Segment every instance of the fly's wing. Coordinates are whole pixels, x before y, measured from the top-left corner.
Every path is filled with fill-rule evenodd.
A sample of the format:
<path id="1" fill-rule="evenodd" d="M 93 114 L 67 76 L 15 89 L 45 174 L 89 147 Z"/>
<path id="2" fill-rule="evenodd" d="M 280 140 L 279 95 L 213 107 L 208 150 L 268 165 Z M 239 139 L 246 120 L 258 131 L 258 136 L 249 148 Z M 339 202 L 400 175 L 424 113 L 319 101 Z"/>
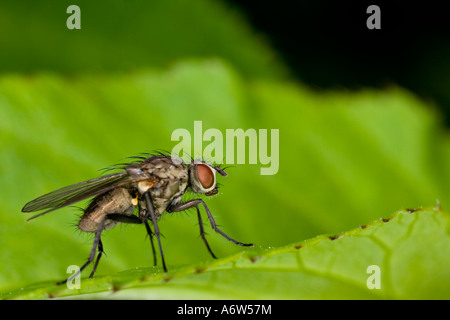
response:
<path id="1" fill-rule="evenodd" d="M 59 189 L 44 195 L 29 202 L 23 207 L 22 212 L 32 212 L 47 209 L 49 209 L 28 219 L 29 220 L 80 201 L 106 192 L 117 187 L 123 186 L 134 182 L 142 180 L 142 178 L 131 177 L 128 172 L 124 171 L 125 172 L 116 173 L 85 181 Z"/>

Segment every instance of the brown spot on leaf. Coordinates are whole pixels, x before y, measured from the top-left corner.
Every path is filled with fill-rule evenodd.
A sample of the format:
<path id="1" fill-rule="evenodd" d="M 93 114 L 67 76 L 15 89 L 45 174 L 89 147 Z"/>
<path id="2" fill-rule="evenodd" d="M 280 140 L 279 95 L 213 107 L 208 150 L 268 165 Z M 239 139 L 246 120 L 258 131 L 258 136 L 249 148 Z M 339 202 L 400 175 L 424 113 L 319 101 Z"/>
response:
<path id="1" fill-rule="evenodd" d="M 197 267 L 195 271 L 197 274 L 204 272 L 207 268 L 208 267 Z"/>
<path id="2" fill-rule="evenodd" d="M 330 241 L 331 240 L 335 240 L 338 239 L 342 237 L 342 234 L 338 234 L 338 235 L 329 236 Z"/>
<path id="3" fill-rule="evenodd" d="M 261 259 L 261 256 L 250 256 L 249 258 L 252 263 L 254 263 L 260 259 Z"/>
<path id="4" fill-rule="evenodd" d="M 120 290 L 122 288 L 116 284 L 113 283 L 112 292 L 114 293 Z"/>

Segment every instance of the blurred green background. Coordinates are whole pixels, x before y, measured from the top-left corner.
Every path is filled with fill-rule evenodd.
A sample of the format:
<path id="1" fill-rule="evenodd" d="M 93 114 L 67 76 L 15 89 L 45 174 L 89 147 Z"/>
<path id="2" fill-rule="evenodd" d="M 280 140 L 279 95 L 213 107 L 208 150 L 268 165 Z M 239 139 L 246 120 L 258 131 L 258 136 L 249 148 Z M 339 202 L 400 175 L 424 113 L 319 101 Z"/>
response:
<path id="1" fill-rule="evenodd" d="M 438 199 L 444 208 L 449 204 L 450 143 L 439 106 L 394 83 L 378 88 L 319 90 L 299 81 L 267 37 L 252 27 L 235 5 L 218 1 L 129 1 L 76 1 L 81 10 L 81 31 L 66 28 L 67 7 L 75 3 L 64 1 L 25 1 L 0 4 L 0 189 L 2 196 L 0 211 L 0 288 L 65 277 L 67 265 L 84 263 L 91 246 L 91 236 L 76 230 L 76 224 L 81 212 L 73 208 L 65 208 L 29 222 L 29 215 L 19 212 L 25 203 L 40 195 L 64 186 L 98 176 L 99 170 L 138 153 L 161 149 L 170 150 L 177 144 L 170 139 L 172 131 L 181 127 L 192 131 L 195 120 L 203 120 L 203 129 L 280 129 L 279 172 L 271 176 L 260 176 L 260 165 L 235 165 L 227 170 L 229 177 L 217 179 L 224 185 L 218 195 L 208 199 L 207 203 L 221 229 L 238 241 L 255 243 L 259 247 L 277 247 L 325 233 L 336 233 L 353 228 L 403 208 L 434 205 Z M 106 254 L 96 272 L 100 275 L 152 264 L 151 250 L 142 225 L 118 226 L 102 235 Z M 165 215 L 159 223 L 168 267 L 211 259 L 199 236 L 195 212 Z M 215 233 L 206 225 L 212 250 L 220 257 L 242 250 Z M 449 72 L 447 65 L 438 72 Z"/>

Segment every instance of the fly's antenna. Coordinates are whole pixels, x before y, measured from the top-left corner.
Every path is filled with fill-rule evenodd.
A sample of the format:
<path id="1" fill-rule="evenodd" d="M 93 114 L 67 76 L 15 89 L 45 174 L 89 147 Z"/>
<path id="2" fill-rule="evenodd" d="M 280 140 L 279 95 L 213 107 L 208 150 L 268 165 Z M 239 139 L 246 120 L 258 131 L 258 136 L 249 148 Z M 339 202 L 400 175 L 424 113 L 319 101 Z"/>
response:
<path id="1" fill-rule="evenodd" d="M 224 169 L 219 166 L 215 166 L 213 167 L 221 176 L 226 177 L 229 175 L 224 171 Z"/>

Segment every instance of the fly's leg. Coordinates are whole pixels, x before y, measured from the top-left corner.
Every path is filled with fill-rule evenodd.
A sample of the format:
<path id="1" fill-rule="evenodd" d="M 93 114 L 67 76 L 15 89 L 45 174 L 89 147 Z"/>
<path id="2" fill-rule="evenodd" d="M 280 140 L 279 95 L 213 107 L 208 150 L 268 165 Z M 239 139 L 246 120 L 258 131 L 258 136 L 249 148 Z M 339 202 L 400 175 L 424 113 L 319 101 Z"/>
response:
<path id="1" fill-rule="evenodd" d="M 203 224 L 199 208 L 196 206 L 197 213 L 199 224 L 200 231 L 200 235 L 207 248 L 208 251 L 214 259 L 218 259 L 217 258 L 212 251 L 207 241 L 205 236 L 205 232 L 203 226 Z"/>
<path id="2" fill-rule="evenodd" d="M 146 202 L 147 208 L 152 208 L 147 210 L 143 209 L 139 203 L 139 216 L 144 223 L 151 242 L 152 250 L 154 261 L 154 266 L 157 266 L 157 261 L 155 247 L 153 241 L 153 233 L 147 221 L 149 217 L 148 216 L 150 212 L 150 218 L 153 222 L 155 229 L 155 234 L 157 229 L 158 230 L 157 237 L 161 253 L 164 271 L 167 272 L 165 265 L 165 262 L 163 256 L 162 249 L 159 237 L 159 230 L 157 228 L 156 219 L 154 219 L 155 214 L 154 213 L 153 205 L 149 206 L 152 202 L 150 196 L 148 195 L 148 191 L 144 193 L 144 197 Z M 147 178 L 147 177 L 140 168 L 128 167 L 124 169 L 132 176 L 136 178 Z"/>
<path id="3" fill-rule="evenodd" d="M 132 215 L 131 216 L 120 214 L 109 214 L 107 217 L 112 220 L 124 223 L 135 224 L 140 224 L 144 222 L 148 235 L 149 235 L 152 248 L 154 264 L 156 267 L 156 253 L 153 241 L 153 233 L 148 223 L 148 219 L 144 220 L 145 218 L 144 210 L 140 208 L 140 215 L 139 217 Z M 93 273 L 96 270 L 94 269 Z"/>
<path id="4" fill-rule="evenodd" d="M 80 269 L 67 279 L 63 281 L 57 283 L 57 286 L 58 285 L 72 281 L 75 277 L 79 276 L 84 269 L 94 260 L 97 247 L 100 246 L 101 241 L 100 236 L 101 238 L 101 232 L 102 232 L 104 228 L 104 224 L 109 215 L 106 215 L 102 220 L 97 229 L 95 232 L 95 235 L 93 245 L 87 262 L 83 264 L 83 265 Z M 96 265 L 97 265 L 100 258 L 101 254 L 103 251 L 103 247 L 101 244 L 101 252 L 100 251 L 99 256 L 97 259 Z M 95 270 L 91 273 L 90 277 L 92 277 Z"/>
<path id="5" fill-rule="evenodd" d="M 99 234 L 98 239 L 98 253 L 96 261 L 95 261 L 93 269 L 89 277 L 89 278 L 93 278 L 94 275 L 101 257 L 104 252 L 103 250 L 103 246 L 100 238 L 100 234 L 103 229 L 104 222 L 107 219 L 130 224 L 141 224 L 142 220 L 135 216 L 131 216 L 120 214 L 108 214 L 102 222 L 101 226 L 102 228 Z M 93 254 L 95 254 L 95 251 L 93 247 L 93 252 L 91 252 L 91 255 L 89 261 L 85 264 L 86 266 L 91 262 L 93 261 Z M 81 268 L 80 271 L 82 270 Z"/>
<path id="6" fill-rule="evenodd" d="M 91 263 L 94 261 L 96 250 L 98 246 L 99 252 L 96 261 L 95 261 L 93 270 L 90 275 L 89 278 L 93 277 L 98 265 L 99 261 L 101 257 L 104 252 L 103 247 L 101 240 L 101 232 L 103 231 L 105 222 L 108 219 L 120 222 L 126 223 L 141 224 L 142 220 L 135 216 L 129 216 L 121 214 L 108 214 L 103 218 L 96 231 L 92 248 L 87 262 L 83 264 L 83 265 L 80 269 L 67 279 L 56 284 L 58 285 L 72 281 L 76 277 Z"/>
<path id="7" fill-rule="evenodd" d="M 154 233 L 157 239 L 160 251 L 164 272 L 167 272 L 163 251 L 160 238 L 160 232 L 157 223 L 156 215 L 154 209 L 152 200 L 149 192 L 148 191 L 143 194 L 143 195 L 146 202 L 147 211 L 145 215 L 145 220 L 143 221 L 147 221 L 147 219 L 149 219 L 153 222 L 154 232 L 156 233 Z"/>
<path id="8" fill-rule="evenodd" d="M 145 224 L 146 229 L 150 239 L 152 249 L 154 264 L 155 267 L 157 264 L 157 260 L 156 253 L 153 240 L 153 235 L 154 235 L 152 231 L 148 222 L 148 220 L 145 220 L 144 224 Z"/>
<path id="9" fill-rule="evenodd" d="M 197 215 L 199 223 L 200 235 L 207 248 L 208 251 L 214 259 L 218 259 L 217 258 L 212 251 L 206 239 L 205 234 L 203 223 L 198 205 L 195 205 L 197 211 Z M 173 212 L 185 210 L 187 208 L 184 208 L 178 209 L 178 206 L 172 206 L 166 210 L 170 210 L 167 212 Z"/>
<path id="10" fill-rule="evenodd" d="M 139 203 L 139 216 L 144 222 L 148 235 L 150 239 L 152 249 L 154 264 L 155 267 L 157 264 L 157 260 L 155 248 L 153 240 L 153 235 L 154 235 L 149 224 L 148 223 L 148 219 L 146 219 L 146 209 L 143 209 L 141 205 Z"/>
<path id="11" fill-rule="evenodd" d="M 93 269 L 89 277 L 89 278 L 93 278 L 93 276 L 97 268 L 99 261 L 101 257 L 104 252 L 103 250 L 103 246 L 100 238 L 98 245 L 98 253 L 96 261 L 95 261 Z"/>
<path id="12" fill-rule="evenodd" d="M 196 207 L 199 219 L 200 227 L 200 231 L 203 239 L 206 245 L 208 250 L 215 259 L 214 255 L 210 249 L 205 237 L 204 236 L 204 232 L 201 219 L 198 205 L 201 204 L 203 205 L 208 216 L 211 225 L 214 231 L 218 232 L 220 234 L 228 240 L 238 245 L 243 246 L 253 246 L 253 244 L 245 244 L 235 240 L 228 236 L 223 231 L 218 228 L 212 215 L 204 201 L 201 199 L 195 199 L 179 204 L 175 205 L 171 205 L 167 210 L 169 212 L 173 212 L 182 211 L 194 207 Z"/>

